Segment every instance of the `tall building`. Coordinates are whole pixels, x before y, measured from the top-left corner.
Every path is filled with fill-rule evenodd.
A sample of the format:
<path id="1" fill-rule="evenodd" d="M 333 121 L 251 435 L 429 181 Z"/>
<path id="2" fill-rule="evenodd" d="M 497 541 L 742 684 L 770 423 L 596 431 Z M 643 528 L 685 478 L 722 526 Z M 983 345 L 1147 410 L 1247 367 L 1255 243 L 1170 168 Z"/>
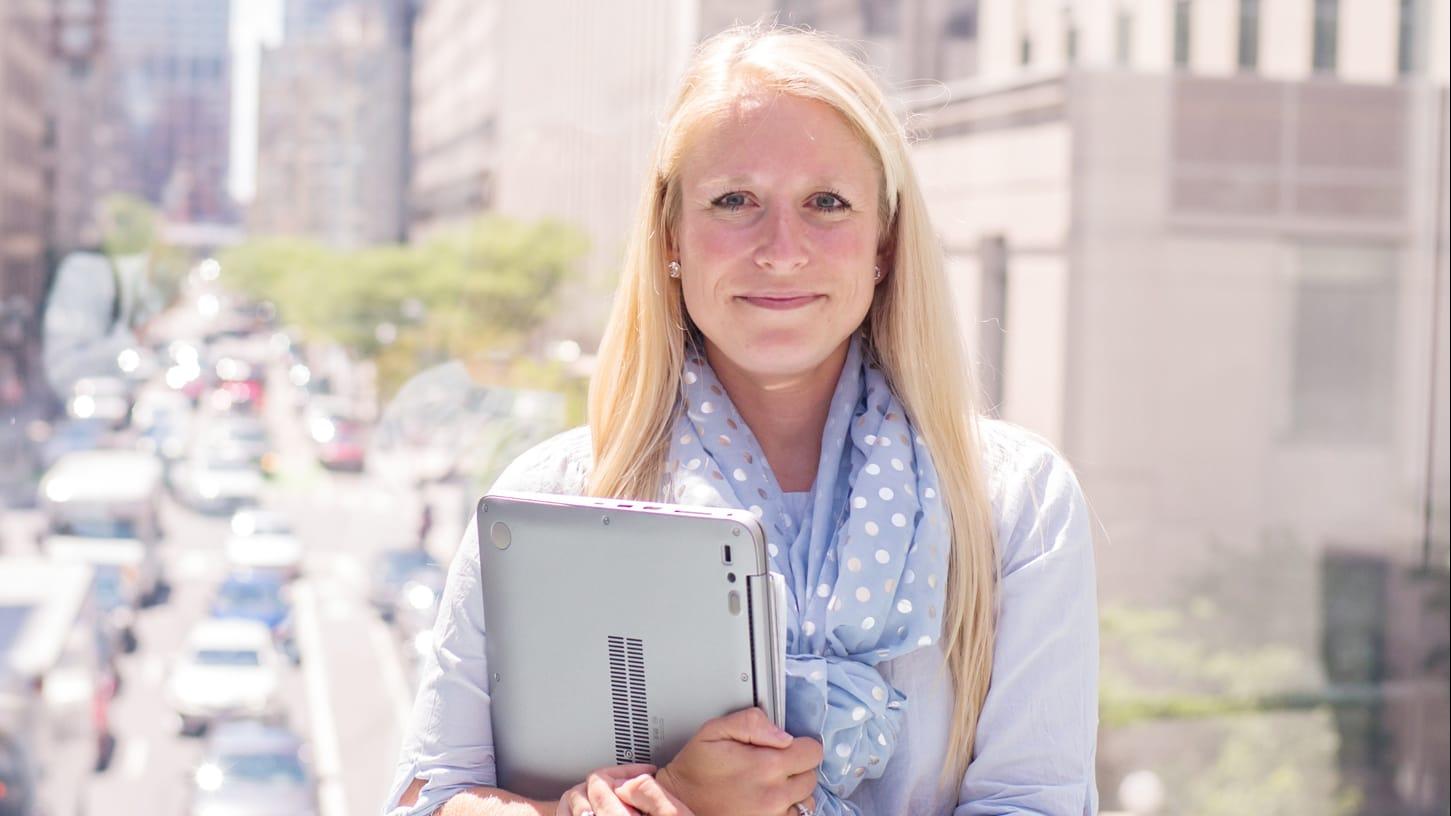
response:
<path id="1" fill-rule="evenodd" d="M 472 2 L 433 0 L 421 6 L 414 25 L 412 169 L 410 230 L 414 237 L 485 211 L 526 219 L 552 217 L 579 226 L 591 241 L 579 281 L 567 288 L 560 312 L 570 317 L 547 329 L 558 339 L 571 339 L 590 349 L 597 343 L 622 260 L 624 244 L 667 98 L 698 40 L 736 21 L 749 21 L 772 9 L 764 0 L 632 0 L 607 5 L 580 0 L 540 3 Z"/>
<path id="2" fill-rule="evenodd" d="M 158 205 L 171 220 L 187 222 L 230 220 L 236 216 L 227 189 L 229 159 L 231 74 L 230 67 L 230 0 L 113 0 L 108 17 L 110 29 L 108 38 L 121 84 L 121 97 L 127 123 L 128 154 L 135 174 L 135 192 Z"/>
<path id="3" fill-rule="evenodd" d="M 1168 788 L 1167 812 L 1213 812 L 1229 786 L 1292 803 L 1295 812 L 1431 813 L 1448 803 L 1445 591 L 1447 564 L 1447 2 L 1084 1 L 984 0 L 979 4 L 976 71 L 901 100 L 921 137 L 913 156 L 946 249 L 960 313 L 981 356 L 989 400 L 1001 415 L 1046 434 L 1074 463 L 1094 506 L 1104 627 L 1105 722 L 1099 748 L 1099 782 L 1106 808 L 1121 807 L 1119 784 L 1137 770 L 1156 774 Z M 1175 714 L 1206 702 L 1244 712 L 1227 718 Z"/>
<path id="4" fill-rule="evenodd" d="M 52 59 L 47 78 L 47 106 L 50 137 L 46 145 L 51 199 L 47 230 L 51 258 L 57 258 L 72 250 L 95 246 L 100 242 L 101 205 L 109 192 L 134 187 L 125 153 L 125 123 L 119 80 L 110 54 L 107 18 L 111 0 L 49 0 L 51 11 L 51 34 L 49 42 Z"/>
<path id="5" fill-rule="evenodd" d="M 504 2 L 469 0 L 433 0 L 421 6 L 413 28 L 414 49 L 410 80 L 412 92 L 408 217 L 410 238 L 419 239 L 442 227 L 463 223 L 492 207 L 494 185 L 499 170 L 497 122 L 500 116 L 500 79 L 502 59 L 488 57 L 501 49 Z"/>
<path id="6" fill-rule="evenodd" d="M 309 236 L 343 247 L 400 241 L 404 235 L 408 56 L 403 3 L 392 0 L 369 0 L 337 5 L 320 28 L 293 31 L 280 47 L 263 52 L 260 75 L 257 187 L 247 220 L 251 231 L 260 234 Z"/>
<path id="7" fill-rule="evenodd" d="M 50 16 L 47 0 L 0 0 L 0 111 L 5 125 L 0 126 L 0 415 L 10 414 L 35 396 L 34 390 L 39 381 L 36 319 L 45 281 L 45 215 L 49 206 L 47 173 L 44 158 L 46 134 L 45 90 L 49 67 Z"/>

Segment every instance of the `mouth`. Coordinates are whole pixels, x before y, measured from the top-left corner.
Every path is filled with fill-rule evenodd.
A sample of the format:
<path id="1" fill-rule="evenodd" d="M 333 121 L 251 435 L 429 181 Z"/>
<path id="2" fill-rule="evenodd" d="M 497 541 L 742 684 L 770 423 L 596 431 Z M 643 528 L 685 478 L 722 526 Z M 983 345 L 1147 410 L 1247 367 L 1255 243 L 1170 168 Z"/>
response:
<path id="1" fill-rule="evenodd" d="M 775 310 L 789 310 L 804 307 L 820 299 L 825 296 L 814 294 L 781 294 L 777 295 L 739 296 L 735 299 L 756 307 Z"/>

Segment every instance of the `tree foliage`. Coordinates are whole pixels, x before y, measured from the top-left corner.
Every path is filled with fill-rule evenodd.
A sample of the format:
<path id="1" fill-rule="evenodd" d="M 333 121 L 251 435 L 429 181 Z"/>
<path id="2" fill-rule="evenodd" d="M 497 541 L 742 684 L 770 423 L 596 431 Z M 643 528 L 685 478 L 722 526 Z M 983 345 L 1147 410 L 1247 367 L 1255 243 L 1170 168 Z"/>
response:
<path id="1" fill-rule="evenodd" d="M 578 230 L 554 221 L 527 223 L 489 215 L 465 227 L 440 232 L 414 244 L 383 246 L 347 251 L 296 238 L 263 238 L 231 249 L 222 256 L 223 282 L 230 288 L 275 305 L 282 320 L 303 330 L 310 339 L 338 342 L 360 356 L 378 359 L 384 392 L 414 370 L 432 361 L 514 355 L 556 306 L 556 294 L 587 247 Z"/>

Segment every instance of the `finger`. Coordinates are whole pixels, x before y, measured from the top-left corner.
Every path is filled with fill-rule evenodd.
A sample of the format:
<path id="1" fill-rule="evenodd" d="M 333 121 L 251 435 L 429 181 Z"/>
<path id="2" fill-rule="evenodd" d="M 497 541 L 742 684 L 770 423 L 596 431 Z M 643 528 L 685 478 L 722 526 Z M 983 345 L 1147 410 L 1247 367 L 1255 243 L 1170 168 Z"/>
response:
<path id="1" fill-rule="evenodd" d="M 678 816 L 682 811 L 681 803 L 664 790 L 652 776 L 642 775 L 626 781 L 614 790 L 624 802 L 652 816 Z"/>
<path id="2" fill-rule="evenodd" d="M 813 796 L 817 783 L 817 773 L 813 770 L 788 777 L 785 783 L 785 790 L 792 802 L 803 801 Z"/>
<path id="3" fill-rule="evenodd" d="M 774 724 L 761 709 L 755 707 L 741 710 L 707 722 L 701 729 L 701 738 L 709 740 L 732 740 L 752 745 L 776 748 L 785 748 L 791 745 L 792 739 L 791 735 Z"/>
<path id="4" fill-rule="evenodd" d="M 585 816 L 593 811 L 584 793 L 584 785 L 580 784 L 568 790 L 562 795 L 559 805 L 556 810 L 556 816 Z"/>
<path id="5" fill-rule="evenodd" d="M 781 766 L 787 776 L 793 776 L 800 773 L 813 772 L 820 766 L 823 758 L 823 749 L 821 743 L 814 738 L 806 737 L 798 737 L 793 740 L 790 746 L 783 751 L 780 758 Z"/>
<path id="6" fill-rule="evenodd" d="M 589 803 L 593 808 L 598 816 L 640 816 L 639 811 L 624 804 L 614 792 L 613 785 L 610 780 L 596 773 L 590 776 L 586 783 L 586 787 Z"/>

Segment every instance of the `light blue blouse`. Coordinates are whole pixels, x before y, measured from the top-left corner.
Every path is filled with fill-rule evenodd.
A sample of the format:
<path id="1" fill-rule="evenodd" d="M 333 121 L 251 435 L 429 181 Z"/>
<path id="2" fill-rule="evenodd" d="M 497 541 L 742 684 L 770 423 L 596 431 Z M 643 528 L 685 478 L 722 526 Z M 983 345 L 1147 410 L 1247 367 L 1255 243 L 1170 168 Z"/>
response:
<path id="1" fill-rule="evenodd" d="M 972 762 L 961 780 L 940 781 L 952 711 L 952 686 L 938 645 L 878 665 L 884 677 L 906 696 L 906 722 L 895 753 L 882 777 L 864 781 L 849 798 L 867 814 L 980 816 L 1018 814 L 1081 816 L 1098 812 L 1094 768 L 1097 725 L 1098 631 L 1090 513 L 1070 465 L 1041 438 L 1008 423 L 984 419 L 978 426 L 999 544 L 999 609 L 991 686 L 979 720 Z M 391 816 L 422 816 L 471 786 L 496 786 L 485 659 L 483 605 L 480 592 L 477 530 L 471 523 L 453 560 L 418 693 L 385 812 Z M 494 489 L 563 494 L 582 494 L 592 458 L 587 427 L 559 435 L 521 456 L 500 477 Z M 415 807 L 397 807 L 398 798 L 416 776 L 428 780 Z"/>

